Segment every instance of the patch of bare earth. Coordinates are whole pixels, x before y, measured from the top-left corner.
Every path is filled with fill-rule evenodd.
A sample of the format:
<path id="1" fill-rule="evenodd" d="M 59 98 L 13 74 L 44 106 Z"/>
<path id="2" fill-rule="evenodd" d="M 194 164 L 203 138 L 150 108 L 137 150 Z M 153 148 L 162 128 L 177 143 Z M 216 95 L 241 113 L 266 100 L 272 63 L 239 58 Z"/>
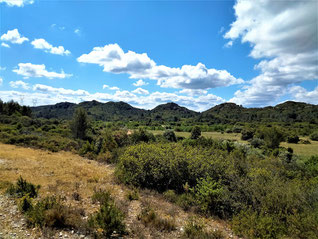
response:
<path id="1" fill-rule="evenodd" d="M 184 231 L 185 226 L 189 218 L 195 214 L 190 212 L 186 212 L 179 207 L 166 201 L 163 197 L 153 192 L 141 191 L 139 200 L 129 201 L 126 197 L 129 189 L 123 185 L 116 183 L 113 166 L 104 164 L 84 158 L 69 152 L 63 152 L 53 153 L 41 150 L 19 147 L 11 145 L 0 144 L 0 184 L 4 184 L 7 182 L 15 183 L 20 175 L 29 182 L 41 185 L 39 193 L 41 197 L 48 195 L 60 196 L 67 205 L 83 210 L 83 218 L 87 219 L 89 215 L 97 211 L 99 207 L 97 204 L 93 204 L 91 198 L 95 190 L 102 189 L 106 189 L 110 191 L 120 209 L 124 211 L 126 217 L 125 222 L 129 233 L 125 238 L 180 238 Z M 73 230 L 55 231 L 41 231 L 37 229 L 28 228 L 23 217 L 18 210 L 15 201 L 5 196 L 2 191 L 0 198 L 0 238 L 91 238 Z M 170 232 L 146 226 L 137 218 L 145 206 L 151 206 L 159 216 L 173 221 L 176 227 Z M 213 219 L 201 218 L 209 230 L 221 230 L 227 238 L 238 238 L 234 236 L 226 223 L 222 221 Z"/>

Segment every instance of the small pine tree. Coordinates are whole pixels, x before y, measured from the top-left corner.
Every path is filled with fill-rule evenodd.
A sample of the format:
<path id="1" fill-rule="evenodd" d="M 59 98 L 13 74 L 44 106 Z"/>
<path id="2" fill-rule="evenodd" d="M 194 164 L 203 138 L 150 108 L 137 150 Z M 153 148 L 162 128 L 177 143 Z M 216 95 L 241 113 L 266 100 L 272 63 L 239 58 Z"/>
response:
<path id="1" fill-rule="evenodd" d="M 89 125 L 88 117 L 86 111 L 82 108 L 77 108 L 74 114 L 73 119 L 71 123 L 71 128 L 73 135 L 75 138 L 84 139 L 86 138 L 86 135 Z"/>
<path id="2" fill-rule="evenodd" d="M 177 140 L 176 136 L 173 130 L 166 130 L 163 135 L 167 140 L 172 142 L 176 142 Z"/>
<path id="3" fill-rule="evenodd" d="M 192 128 L 191 134 L 190 138 L 193 139 L 198 139 L 201 135 L 201 130 L 199 126 L 196 126 Z"/>

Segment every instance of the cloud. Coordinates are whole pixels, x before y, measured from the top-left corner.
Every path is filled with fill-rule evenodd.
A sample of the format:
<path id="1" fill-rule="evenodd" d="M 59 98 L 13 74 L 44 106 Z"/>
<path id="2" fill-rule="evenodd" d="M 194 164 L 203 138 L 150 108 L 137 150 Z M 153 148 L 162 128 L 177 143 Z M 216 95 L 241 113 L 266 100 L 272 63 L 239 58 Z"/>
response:
<path id="1" fill-rule="evenodd" d="M 9 6 L 11 7 L 13 6 L 22 7 L 26 4 L 33 4 L 34 2 L 34 0 L 0 0 L 0 3 L 5 3 Z"/>
<path id="2" fill-rule="evenodd" d="M 134 83 L 132 84 L 137 87 L 141 86 L 148 85 L 148 83 L 140 79 L 141 80 L 139 80 Z"/>
<path id="3" fill-rule="evenodd" d="M 236 19 L 231 25 L 230 30 L 223 36 L 227 39 L 234 40 L 240 38 L 243 43 L 250 43 L 252 48 L 250 56 L 256 59 L 262 59 L 260 63 L 255 66 L 255 69 L 260 71 L 260 75 L 254 78 L 241 90 L 237 91 L 231 100 L 245 105 L 262 105 L 277 102 L 282 95 L 287 94 L 286 88 L 291 84 L 295 84 L 305 80 L 313 80 L 318 79 L 318 52 L 317 11 L 318 3 L 315 1 L 274 1 L 266 0 L 262 1 L 242 0 L 238 0 L 234 7 Z"/>
<path id="4" fill-rule="evenodd" d="M 197 97 L 191 96 L 179 95 L 178 93 L 156 92 L 150 93 L 146 95 L 132 92 L 125 90 L 122 91 L 118 90 L 113 94 L 96 92 L 97 93 L 90 93 L 84 90 L 76 90 L 60 88 L 56 88 L 51 86 L 41 84 L 37 84 L 32 87 L 33 92 L 4 91 L 0 91 L 1 99 L 5 101 L 8 101 L 12 99 L 18 101 L 23 97 L 24 99 L 24 104 L 29 105 L 35 105 L 53 104 L 66 101 L 77 103 L 84 101 L 96 100 L 101 102 L 116 101 L 114 102 L 123 101 L 139 108 L 150 109 L 160 104 L 170 102 L 174 102 L 182 106 L 184 106 L 197 111 L 202 111 L 212 107 L 217 104 L 225 102 L 225 100 L 220 97 L 210 94 L 202 95 Z"/>
<path id="5" fill-rule="evenodd" d="M 13 72 L 17 73 L 18 75 L 22 75 L 25 79 L 31 77 L 37 77 L 37 78 L 41 77 L 45 77 L 50 79 L 57 78 L 64 78 L 72 76 L 72 74 L 66 74 L 62 69 L 62 72 L 61 73 L 53 72 L 49 72 L 45 69 L 46 67 L 44 64 L 40 65 L 36 65 L 31 63 L 20 63 L 18 64 L 19 68 L 18 69 L 14 69 Z"/>
<path id="6" fill-rule="evenodd" d="M 151 59 L 150 59 L 146 53 L 140 54 L 132 51 L 124 52 L 118 44 L 110 44 L 103 47 L 95 47 L 89 54 L 84 54 L 77 58 L 77 62 L 86 63 L 97 64 L 103 67 L 105 72 L 119 74 L 123 73 L 131 75 L 129 77 L 133 79 L 148 79 L 157 80 L 157 84 L 162 87 L 166 87 L 186 89 L 206 89 L 244 83 L 243 80 L 235 77 L 225 70 L 208 69 L 204 64 L 199 63 L 195 66 L 189 65 L 184 65 L 180 68 L 173 68 L 162 65 L 158 65 Z"/>
<path id="7" fill-rule="evenodd" d="M 23 36 L 21 36 L 17 29 L 12 29 L 14 30 L 8 30 L 8 32 L 2 35 L 0 39 L 3 41 L 5 41 L 9 42 L 13 44 L 21 44 L 26 41 L 29 41 L 29 39 Z"/>
<path id="8" fill-rule="evenodd" d="M 107 85 L 103 85 L 103 89 L 106 89 L 107 88 L 111 90 L 120 90 L 120 88 L 116 87 L 117 86 L 111 87 Z"/>
<path id="9" fill-rule="evenodd" d="M 184 94 L 192 96 L 198 96 L 207 94 L 207 90 L 193 89 L 184 89 L 178 92 L 181 94 Z"/>
<path id="10" fill-rule="evenodd" d="M 233 41 L 228 41 L 224 46 L 224 47 L 229 48 L 233 46 Z"/>
<path id="11" fill-rule="evenodd" d="M 10 46 L 6 43 L 2 42 L 1 45 L 2 46 L 8 48 L 10 48 Z"/>
<path id="12" fill-rule="evenodd" d="M 27 85 L 29 84 L 24 82 L 20 80 L 18 81 L 10 81 L 9 84 L 12 88 L 20 88 L 20 87 L 26 90 L 30 89 L 29 85 Z"/>
<path id="13" fill-rule="evenodd" d="M 149 93 L 149 91 L 141 88 L 138 88 L 133 91 L 131 92 L 133 93 L 143 95 L 148 95 Z"/>
<path id="14" fill-rule="evenodd" d="M 3 80 L 0 76 L 0 87 L 3 83 Z"/>
<path id="15" fill-rule="evenodd" d="M 38 49 L 42 49 L 46 52 L 53 53 L 51 54 L 64 55 L 69 55 L 71 52 L 69 50 L 65 50 L 63 46 L 54 47 L 50 44 L 44 39 L 36 39 L 31 42 L 31 43 L 34 47 L 34 48 Z"/>
<path id="16" fill-rule="evenodd" d="M 75 29 L 74 32 L 75 34 L 80 35 L 81 32 L 80 29 Z"/>
<path id="17" fill-rule="evenodd" d="M 0 71 L 2 71 L 6 70 L 6 67 L 1 67 L 0 65 Z"/>
<path id="18" fill-rule="evenodd" d="M 87 91 L 83 90 L 75 90 L 60 88 L 55 88 L 50 86 L 39 84 L 37 84 L 33 86 L 33 90 L 35 91 L 39 91 L 44 92 L 53 93 L 61 95 L 78 96 L 86 96 L 90 94 Z"/>
<path id="19" fill-rule="evenodd" d="M 289 93 L 292 95 L 292 99 L 296 101 L 305 102 L 313 104 L 318 104 L 318 86 L 312 91 L 308 91 L 302 87 L 300 86 L 294 86 L 289 89 Z"/>

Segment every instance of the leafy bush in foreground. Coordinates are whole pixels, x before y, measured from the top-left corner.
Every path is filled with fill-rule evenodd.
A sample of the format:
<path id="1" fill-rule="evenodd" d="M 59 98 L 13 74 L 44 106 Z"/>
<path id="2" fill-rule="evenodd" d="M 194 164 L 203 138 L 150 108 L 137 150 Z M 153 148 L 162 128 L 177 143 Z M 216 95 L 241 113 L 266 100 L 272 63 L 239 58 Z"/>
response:
<path id="1" fill-rule="evenodd" d="M 101 229 L 103 230 L 98 232 L 97 236 L 104 236 L 108 238 L 116 231 L 116 235 L 122 235 L 126 233 L 125 225 L 123 221 L 124 217 L 123 213 L 118 209 L 113 200 L 109 192 L 105 191 L 98 191 L 93 196 L 93 201 L 98 201 L 100 204 L 100 210 L 96 213 L 90 217 L 88 223 L 91 228 L 96 229 Z"/>

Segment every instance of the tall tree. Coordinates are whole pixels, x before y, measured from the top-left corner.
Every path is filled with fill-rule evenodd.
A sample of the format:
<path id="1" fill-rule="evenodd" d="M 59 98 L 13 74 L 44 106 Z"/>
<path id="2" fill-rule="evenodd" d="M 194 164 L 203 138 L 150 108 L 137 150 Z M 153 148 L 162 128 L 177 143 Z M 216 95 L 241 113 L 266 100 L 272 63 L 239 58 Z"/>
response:
<path id="1" fill-rule="evenodd" d="M 76 138 L 85 139 L 86 137 L 87 130 L 89 126 L 89 123 L 86 111 L 82 108 L 77 108 L 74 114 L 73 119 L 71 123 L 71 129 L 74 137 Z"/>

